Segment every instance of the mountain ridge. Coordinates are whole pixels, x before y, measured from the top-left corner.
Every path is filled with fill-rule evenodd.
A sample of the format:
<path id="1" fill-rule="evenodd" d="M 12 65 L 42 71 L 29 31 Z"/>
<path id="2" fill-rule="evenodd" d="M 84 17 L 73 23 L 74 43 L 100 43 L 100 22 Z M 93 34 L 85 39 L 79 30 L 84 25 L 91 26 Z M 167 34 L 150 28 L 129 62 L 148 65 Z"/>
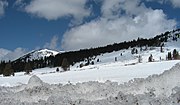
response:
<path id="1" fill-rule="evenodd" d="M 30 61 L 34 60 L 38 60 L 45 57 L 54 56 L 58 54 L 59 53 L 61 53 L 61 51 L 59 51 L 51 50 L 46 48 L 44 49 L 33 50 L 23 55 L 22 57 L 18 58 L 15 60 L 13 61 L 20 60 L 24 60 L 25 61 L 30 60 Z"/>

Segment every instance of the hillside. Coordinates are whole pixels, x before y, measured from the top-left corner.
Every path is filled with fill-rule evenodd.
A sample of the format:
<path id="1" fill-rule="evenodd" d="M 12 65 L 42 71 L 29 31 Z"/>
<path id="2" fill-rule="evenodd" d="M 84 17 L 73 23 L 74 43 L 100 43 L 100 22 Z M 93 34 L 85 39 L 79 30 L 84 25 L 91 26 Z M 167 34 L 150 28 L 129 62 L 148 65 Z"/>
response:
<path id="1" fill-rule="evenodd" d="M 70 64 L 73 65 L 76 63 L 83 61 L 86 61 L 84 62 L 88 63 L 88 61 L 93 61 L 93 59 L 100 55 L 102 55 L 106 53 L 110 53 L 115 52 L 122 50 L 124 50 L 136 48 L 141 48 L 146 50 L 147 47 L 167 47 L 171 47 L 171 46 L 175 48 L 179 47 L 180 39 L 180 29 L 176 29 L 178 30 L 170 31 L 166 32 L 161 34 L 162 35 L 157 35 L 153 38 L 148 39 L 140 38 L 136 39 L 138 40 L 133 40 L 128 42 L 114 43 L 114 44 L 101 47 L 94 48 L 88 49 L 84 49 L 77 51 L 72 51 L 60 54 L 57 54 L 55 57 L 54 66 L 61 66 L 61 65 L 63 58 L 67 58 Z"/>
<path id="2" fill-rule="evenodd" d="M 15 76 L 4 77 L 3 75 L 0 75 L 0 104 L 10 104 L 49 105 L 55 104 L 59 105 L 116 105 L 120 104 L 125 105 L 178 105 L 180 102 L 180 85 L 179 81 L 180 69 L 180 59 L 175 59 L 173 53 L 175 48 L 179 53 L 180 49 L 178 45 L 180 42 L 179 31 L 172 31 L 148 40 L 142 39 L 138 39 L 140 42 L 144 40 L 142 46 L 136 45 L 137 41 L 115 44 L 102 47 L 69 52 L 60 53 L 54 56 L 53 56 L 46 49 L 36 53 L 32 52 L 24 56 L 24 58 L 14 61 L 12 64 L 16 65 L 16 62 L 21 61 L 26 57 L 32 63 L 35 61 L 40 61 L 39 64 L 45 64 L 41 67 L 37 67 L 28 75 L 23 71 L 15 72 Z M 70 65 L 70 71 L 64 71 L 59 64 L 51 66 L 48 64 L 55 64 L 59 61 L 58 57 L 62 57 L 60 60 L 67 56 L 68 61 L 73 60 L 73 64 Z M 35 54 L 46 55 L 44 56 L 50 55 L 46 59 L 34 60 L 28 58 L 40 58 Z M 168 53 L 172 52 L 172 57 L 168 59 Z M 152 61 L 149 62 L 150 55 L 152 55 Z M 127 44 L 129 45 L 118 47 L 118 46 Z M 162 43 L 158 43 L 160 39 Z M 70 59 L 72 58 L 80 58 L 78 59 Z M 58 67 L 60 71 L 56 71 Z M 155 39 L 159 40 L 154 41 Z"/>
<path id="3" fill-rule="evenodd" d="M 179 60 L 170 60 L 172 61 L 151 62 L 153 63 L 146 62 L 134 65 L 123 65 L 132 61 L 121 63 L 123 62 L 113 62 L 101 64 L 97 64 L 92 66 L 88 66 L 81 68 L 72 67 L 72 70 L 67 72 L 55 72 L 56 68 L 47 68 L 34 70 L 30 75 L 24 75 L 24 72 L 16 73 L 15 77 L 4 77 L 0 76 L 0 93 L 1 95 L 0 100 L 1 104 L 26 104 L 41 105 L 48 104 L 46 105 L 59 104 L 66 104 L 71 105 L 75 104 L 82 105 L 97 105 L 101 104 L 110 105 L 117 105 L 117 103 L 125 104 L 130 105 L 146 105 L 150 105 L 154 102 L 154 105 L 158 105 L 160 103 L 170 105 L 178 105 L 179 101 L 179 93 L 180 91 L 178 87 L 180 86 L 178 79 L 180 74 L 179 70 L 180 68 Z"/>
<path id="4" fill-rule="evenodd" d="M 166 60 L 166 55 L 167 57 L 168 52 L 173 52 L 174 49 L 177 49 L 177 51 L 180 51 L 180 48 L 170 47 L 163 47 L 163 52 L 161 52 L 159 47 L 143 47 L 147 50 L 144 50 L 140 51 L 140 48 L 136 48 L 138 49 L 138 54 L 132 54 L 132 50 L 131 48 L 124 50 L 117 51 L 110 53 L 106 53 L 95 57 L 94 60 L 94 65 L 90 64 L 81 68 L 80 69 L 80 64 L 86 64 L 87 60 L 79 62 L 70 67 L 70 71 L 65 72 L 61 72 L 64 71 L 59 66 L 60 72 L 56 72 L 56 68 L 51 68 L 47 67 L 42 69 L 36 69 L 30 74 L 33 75 L 37 75 L 45 79 L 48 83 L 52 83 L 52 81 L 55 83 L 60 83 L 58 82 L 67 83 L 69 81 L 73 83 L 81 82 L 94 81 L 100 81 L 104 82 L 107 80 L 115 81 L 121 83 L 129 81 L 130 79 L 137 78 L 144 78 L 148 76 L 153 74 L 157 74 L 161 73 L 165 70 L 169 69 L 174 65 L 179 62 L 180 62 L 180 60 Z M 15 77 L 7 79 L 2 78 L 0 84 L 3 85 L 11 86 L 12 84 L 17 85 L 18 83 L 27 83 L 29 76 L 23 74 L 26 72 L 18 72 L 20 73 L 15 73 Z M 154 61 L 152 62 L 148 62 L 148 58 L 152 53 Z M 141 56 L 141 62 L 139 62 L 139 56 Z M 142 73 L 141 74 L 142 70 L 147 71 L 147 72 Z M 124 80 L 123 80 L 122 77 L 128 78 Z M 50 81 L 47 79 L 51 78 Z M 97 62 L 98 60 L 99 58 L 99 62 Z M 26 81 L 22 82 L 22 80 Z M 121 72 L 124 71 L 124 73 Z M 2 74 L 1 77 L 3 77 Z M 116 62 L 115 60 L 116 57 Z M 133 74 L 131 75 L 128 74 Z"/>

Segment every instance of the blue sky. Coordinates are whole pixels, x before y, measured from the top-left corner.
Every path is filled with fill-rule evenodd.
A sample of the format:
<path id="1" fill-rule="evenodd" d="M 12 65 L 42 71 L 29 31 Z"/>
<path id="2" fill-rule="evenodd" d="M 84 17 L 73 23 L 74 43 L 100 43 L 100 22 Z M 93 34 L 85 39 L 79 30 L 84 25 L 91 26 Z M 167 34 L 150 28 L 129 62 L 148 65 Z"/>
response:
<path id="1" fill-rule="evenodd" d="M 152 37 L 157 34 L 173 29 L 180 28 L 179 21 L 180 23 L 180 0 L 27 0 L 7 0 L 0 0 L 0 48 L 7 49 L 11 51 L 15 51 L 18 48 L 24 49 L 21 51 L 29 51 L 34 49 L 43 48 L 47 48 L 59 50 L 78 50 L 76 49 L 95 47 L 122 41 L 127 40 L 131 40 L 138 37 Z"/>

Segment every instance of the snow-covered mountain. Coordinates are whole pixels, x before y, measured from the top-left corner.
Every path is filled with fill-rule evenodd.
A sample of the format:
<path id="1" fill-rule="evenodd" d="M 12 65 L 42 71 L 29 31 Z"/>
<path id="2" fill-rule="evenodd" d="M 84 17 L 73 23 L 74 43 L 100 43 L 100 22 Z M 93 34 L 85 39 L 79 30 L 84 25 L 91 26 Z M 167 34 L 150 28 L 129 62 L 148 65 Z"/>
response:
<path id="1" fill-rule="evenodd" d="M 34 60 L 39 59 L 46 57 L 53 56 L 57 55 L 58 53 L 62 53 L 57 51 L 46 49 L 41 49 L 39 50 L 35 50 L 28 53 L 17 59 L 20 60 L 27 60 L 25 61 L 29 60 L 33 60 L 34 58 Z"/>
<path id="2" fill-rule="evenodd" d="M 52 50 L 46 49 L 34 50 L 29 52 L 29 53 L 22 55 L 21 54 L 23 53 L 19 53 L 19 52 L 15 50 L 16 51 L 5 50 L 7 49 L 0 48 L 0 61 L 3 60 L 7 60 L 5 61 L 11 60 L 13 61 L 18 59 L 25 60 L 29 60 L 38 59 L 46 57 L 53 56 L 57 55 L 58 53 L 62 53 L 62 51 L 60 52 Z"/>

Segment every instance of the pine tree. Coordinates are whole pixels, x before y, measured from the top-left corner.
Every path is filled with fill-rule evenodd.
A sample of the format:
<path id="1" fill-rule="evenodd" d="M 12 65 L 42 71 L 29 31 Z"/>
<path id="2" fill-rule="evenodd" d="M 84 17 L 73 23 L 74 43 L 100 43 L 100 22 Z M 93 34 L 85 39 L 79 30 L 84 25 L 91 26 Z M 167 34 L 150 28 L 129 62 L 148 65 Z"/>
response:
<path id="1" fill-rule="evenodd" d="M 153 60 L 153 58 L 152 54 L 151 54 L 148 60 L 150 62 L 154 61 Z"/>
<path id="2" fill-rule="evenodd" d="M 144 51 L 143 50 L 141 46 L 140 48 L 140 52 Z"/>
<path id="3" fill-rule="evenodd" d="M 136 48 L 135 53 L 138 54 L 138 50 Z"/>
<path id="4" fill-rule="evenodd" d="M 57 67 L 56 72 L 59 72 L 59 68 L 58 69 Z"/>
<path id="5" fill-rule="evenodd" d="M 85 65 L 82 63 L 78 66 L 81 68 Z"/>
<path id="6" fill-rule="evenodd" d="M 64 71 L 65 71 L 69 70 L 70 66 L 68 62 L 67 58 L 64 58 L 62 62 L 62 65 L 61 65 Z"/>
<path id="7" fill-rule="evenodd" d="M 6 64 L 5 61 L 1 61 L 0 66 L 0 74 L 3 74 L 3 70 L 4 70 Z"/>
<path id="8" fill-rule="evenodd" d="M 178 59 L 179 55 L 178 51 L 175 49 L 173 51 L 173 57 L 174 59 Z"/>
<path id="9" fill-rule="evenodd" d="M 138 63 L 142 63 L 142 56 L 140 54 L 138 57 Z"/>
<path id="10" fill-rule="evenodd" d="M 122 52 L 120 55 L 122 56 Z"/>
<path id="11" fill-rule="evenodd" d="M 13 73 L 14 70 L 12 68 L 11 63 L 10 63 L 6 64 L 6 65 L 3 71 L 3 76 L 11 76 L 14 72 Z"/>
<path id="12" fill-rule="evenodd" d="M 97 59 L 97 62 L 100 62 L 100 59 Z"/>
<path id="13" fill-rule="evenodd" d="M 136 49 L 134 48 L 131 50 L 131 54 L 135 54 L 136 53 Z"/>
<path id="14" fill-rule="evenodd" d="M 29 62 L 27 63 L 26 64 L 24 69 L 25 69 L 26 74 L 30 74 L 31 71 L 32 73 L 32 68 Z"/>
<path id="15" fill-rule="evenodd" d="M 93 62 L 92 60 L 91 65 L 94 65 L 94 61 Z"/>
<path id="16" fill-rule="evenodd" d="M 168 57 L 167 55 L 168 60 L 172 60 L 172 57 L 171 52 L 168 52 Z"/>
<path id="17" fill-rule="evenodd" d="M 87 66 L 90 64 L 90 60 L 88 59 L 86 64 L 84 65 Z"/>
<path id="18" fill-rule="evenodd" d="M 115 61 L 117 61 L 117 57 L 115 57 Z"/>

